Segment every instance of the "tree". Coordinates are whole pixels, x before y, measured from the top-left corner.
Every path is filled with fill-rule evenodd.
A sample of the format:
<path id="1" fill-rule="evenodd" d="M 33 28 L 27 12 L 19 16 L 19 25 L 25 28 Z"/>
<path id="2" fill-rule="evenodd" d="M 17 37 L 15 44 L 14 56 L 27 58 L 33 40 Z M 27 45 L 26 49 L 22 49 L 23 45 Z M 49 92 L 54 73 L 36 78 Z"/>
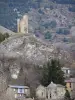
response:
<path id="1" fill-rule="evenodd" d="M 5 40 L 5 39 L 9 37 L 9 34 L 7 33 L 4 34 L 0 33 L 0 43 Z"/>
<path id="2" fill-rule="evenodd" d="M 66 89 L 65 98 L 67 100 L 71 100 L 69 91 L 67 90 Z"/>
<path id="3" fill-rule="evenodd" d="M 47 39 L 51 39 L 52 36 L 50 32 L 46 32 L 44 36 L 46 40 Z"/>
<path id="4" fill-rule="evenodd" d="M 57 23 L 55 22 L 57 21 L 51 21 L 50 26 L 52 28 L 56 28 Z"/>
<path id="5" fill-rule="evenodd" d="M 1 33 L 0 34 L 0 42 L 4 41 L 5 39 L 4 35 Z"/>
<path id="6" fill-rule="evenodd" d="M 51 59 L 53 60 L 46 62 L 48 63 L 44 65 L 43 68 L 42 77 L 41 81 L 40 81 L 42 85 L 46 86 L 50 84 L 51 80 L 52 81 L 57 84 L 60 84 L 65 85 L 64 78 L 64 74 L 62 70 L 61 71 L 61 66 L 58 60 L 55 60 Z"/>
<path id="7" fill-rule="evenodd" d="M 56 32 L 57 34 L 66 35 L 70 34 L 70 31 L 67 29 L 63 28 L 59 28 Z"/>
<path id="8" fill-rule="evenodd" d="M 7 34 L 6 32 L 4 35 L 5 38 L 8 38 L 9 36 L 8 32 Z"/>

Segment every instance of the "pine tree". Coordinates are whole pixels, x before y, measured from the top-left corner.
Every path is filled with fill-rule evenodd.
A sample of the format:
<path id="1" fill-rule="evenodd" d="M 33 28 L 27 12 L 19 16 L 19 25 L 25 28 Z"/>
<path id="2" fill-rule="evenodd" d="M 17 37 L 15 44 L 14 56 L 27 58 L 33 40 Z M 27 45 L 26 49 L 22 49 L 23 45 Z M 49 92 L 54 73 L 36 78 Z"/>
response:
<path id="1" fill-rule="evenodd" d="M 51 81 L 52 81 L 57 84 L 60 84 L 65 85 L 64 80 L 64 74 L 62 70 L 61 69 L 61 65 L 58 60 L 52 60 L 48 62 L 46 62 L 48 63 L 43 66 L 43 71 L 42 75 L 41 84 L 45 86 L 49 85 Z"/>

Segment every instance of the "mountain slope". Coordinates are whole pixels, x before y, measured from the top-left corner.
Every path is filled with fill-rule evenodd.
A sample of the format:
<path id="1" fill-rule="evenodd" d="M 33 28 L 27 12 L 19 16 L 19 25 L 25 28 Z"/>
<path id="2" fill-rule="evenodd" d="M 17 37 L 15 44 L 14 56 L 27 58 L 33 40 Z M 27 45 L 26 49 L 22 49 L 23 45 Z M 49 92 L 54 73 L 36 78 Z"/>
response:
<path id="1" fill-rule="evenodd" d="M 7 34 L 12 35 L 17 34 L 12 31 L 0 25 L 0 33 L 4 34 L 5 33 L 9 33 Z"/>

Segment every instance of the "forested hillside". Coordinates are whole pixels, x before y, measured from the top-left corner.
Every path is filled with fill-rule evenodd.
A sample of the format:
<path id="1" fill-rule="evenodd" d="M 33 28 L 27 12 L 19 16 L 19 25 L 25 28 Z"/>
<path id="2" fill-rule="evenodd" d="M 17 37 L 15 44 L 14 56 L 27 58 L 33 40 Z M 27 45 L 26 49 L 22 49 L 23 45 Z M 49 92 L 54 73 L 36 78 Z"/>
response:
<path id="1" fill-rule="evenodd" d="M 29 18 L 29 32 L 35 33 L 34 34 L 38 37 L 40 37 L 44 39 L 48 39 L 50 41 L 57 41 L 70 42 L 71 40 L 69 36 L 71 34 L 71 29 L 75 24 L 75 0 L 0 0 L 0 24 L 3 26 L 16 32 L 17 30 L 17 18 L 22 18 L 24 14 L 28 14 Z M 65 34 L 66 35 L 69 35 L 67 36 L 66 37 L 65 39 Z M 60 35 L 62 36 L 59 36 Z"/>

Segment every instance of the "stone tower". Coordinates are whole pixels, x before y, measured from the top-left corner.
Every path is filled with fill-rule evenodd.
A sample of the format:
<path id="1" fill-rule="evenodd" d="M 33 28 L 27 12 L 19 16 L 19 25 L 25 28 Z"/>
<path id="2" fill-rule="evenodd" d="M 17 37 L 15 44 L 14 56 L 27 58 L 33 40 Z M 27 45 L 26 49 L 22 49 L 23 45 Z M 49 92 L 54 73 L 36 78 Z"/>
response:
<path id="1" fill-rule="evenodd" d="M 17 31 L 19 34 L 20 30 L 20 19 L 17 19 Z"/>
<path id="2" fill-rule="evenodd" d="M 17 21 L 17 29 L 18 33 L 28 33 L 28 16 L 26 15 L 25 14 L 21 20 L 19 18 Z"/>

